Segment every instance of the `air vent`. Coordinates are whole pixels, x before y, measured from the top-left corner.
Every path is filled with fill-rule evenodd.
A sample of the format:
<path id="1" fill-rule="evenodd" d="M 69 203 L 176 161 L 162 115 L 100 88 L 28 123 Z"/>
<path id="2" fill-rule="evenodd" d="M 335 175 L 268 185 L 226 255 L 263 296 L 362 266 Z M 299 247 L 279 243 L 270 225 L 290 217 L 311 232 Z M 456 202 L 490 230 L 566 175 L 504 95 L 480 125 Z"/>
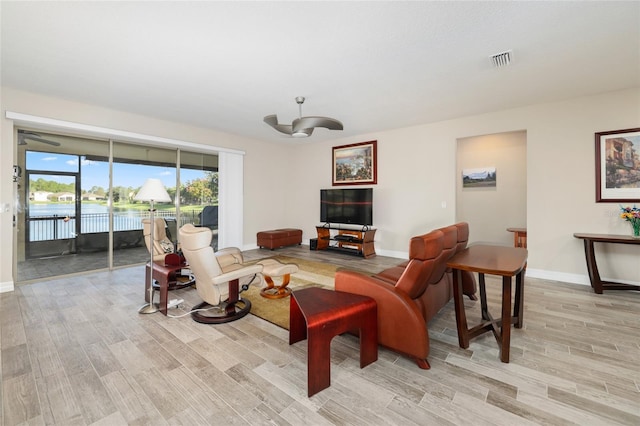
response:
<path id="1" fill-rule="evenodd" d="M 495 54 L 490 56 L 490 58 L 495 68 L 496 67 L 501 67 L 509 65 L 512 59 L 512 49 L 507 51 Z"/>

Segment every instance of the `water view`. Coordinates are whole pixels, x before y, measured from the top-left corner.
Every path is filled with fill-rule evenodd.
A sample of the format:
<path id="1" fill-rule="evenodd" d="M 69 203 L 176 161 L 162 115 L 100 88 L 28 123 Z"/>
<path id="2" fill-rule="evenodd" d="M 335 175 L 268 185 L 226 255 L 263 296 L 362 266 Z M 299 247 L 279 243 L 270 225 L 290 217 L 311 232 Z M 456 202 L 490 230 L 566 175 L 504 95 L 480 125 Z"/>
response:
<path id="1" fill-rule="evenodd" d="M 30 241 L 38 241 L 75 238 L 76 234 L 76 228 L 75 203 L 29 203 L 28 217 Z M 109 209 L 107 205 L 92 203 L 83 203 L 79 229 L 81 234 L 109 232 Z M 120 209 L 115 207 L 113 217 L 113 231 L 142 230 L 142 219 L 149 216 L 149 212 L 145 210 L 127 209 Z M 176 218 L 176 210 L 160 210 L 156 212 L 156 217 Z"/>

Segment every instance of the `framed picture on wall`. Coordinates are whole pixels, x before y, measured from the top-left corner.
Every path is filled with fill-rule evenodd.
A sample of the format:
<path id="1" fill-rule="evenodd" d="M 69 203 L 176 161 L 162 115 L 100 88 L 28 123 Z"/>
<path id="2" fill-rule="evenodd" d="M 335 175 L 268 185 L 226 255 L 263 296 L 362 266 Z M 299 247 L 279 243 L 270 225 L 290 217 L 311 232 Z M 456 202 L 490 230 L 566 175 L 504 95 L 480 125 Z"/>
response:
<path id="1" fill-rule="evenodd" d="M 341 185 L 356 185 L 377 184 L 377 141 L 370 141 L 361 143 L 333 147 L 332 154 L 332 183 L 334 186 Z"/>
<path id="2" fill-rule="evenodd" d="M 596 202 L 640 202 L 640 127 L 632 129 L 609 131 L 595 133 L 596 183 Z"/>
<path id="3" fill-rule="evenodd" d="M 471 168 L 462 170 L 462 176 L 463 188 L 479 188 L 496 187 L 497 178 L 496 169 L 495 167 L 485 167 L 481 168 Z"/>

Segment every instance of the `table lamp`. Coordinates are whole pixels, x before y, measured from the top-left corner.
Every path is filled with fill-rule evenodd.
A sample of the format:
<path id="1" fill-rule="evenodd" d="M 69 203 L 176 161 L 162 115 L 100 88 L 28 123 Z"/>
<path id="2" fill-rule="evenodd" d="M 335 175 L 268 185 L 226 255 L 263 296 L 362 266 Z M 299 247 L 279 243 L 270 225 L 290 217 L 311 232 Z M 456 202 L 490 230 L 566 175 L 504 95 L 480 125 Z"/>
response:
<path id="1" fill-rule="evenodd" d="M 160 179 L 148 178 L 133 199 L 137 201 L 148 201 L 150 204 L 149 213 L 150 211 L 150 242 L 149 246 L 150 260 L 149 268 L 151 272 L 149 275 L 149 302 L 141 307 L 138 312 L 142 314 L 148 314 L 157 312 L 158 308 L 153 302 L 153 248 L 155 223 L 154 212 L 155 214 L 154 202 L 171 202 L 171 199 Z"/>

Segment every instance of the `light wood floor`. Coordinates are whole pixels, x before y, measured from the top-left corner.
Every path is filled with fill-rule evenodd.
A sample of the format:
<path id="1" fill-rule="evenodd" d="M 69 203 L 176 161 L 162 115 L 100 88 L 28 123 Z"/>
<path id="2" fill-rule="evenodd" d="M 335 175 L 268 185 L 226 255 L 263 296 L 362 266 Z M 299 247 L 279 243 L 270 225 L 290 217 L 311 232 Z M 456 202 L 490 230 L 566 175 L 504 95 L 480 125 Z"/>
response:
<path id="1" fill-rule="evenodd" d="M 14 292 L 0 294 L 1 417 L 3 426 L 25 424 L 90 425 L 235 424 L 320 425 L 453 425 L 577 424 L 582 425 L 640 424 L 640 293 L 612 291 L 596 296 L 589 287 L 532 279 L 525 280 L 524 329 L 512 331 L 510 364 L 499 363 L 497 345 L 492 335 L 475 338 L 468 350 L 458 348 L 453 306 L 450 302 L 429 325 L 431 340 L 430 370 L 420 370 L 412 361 L 381 348 L 378 361 L 360 370 L 357 338 L 341 335 L 332 340 L 331 387 L 308 399 L 306 395 L 306 341 L 289 346 L 287 331 L 250 315 L 238 321 L 218 326 L 197 324 L 188 317 L 172 318 L 159 314 L 139 315 L 136 310 L 143 302 L 143 266 L 19 285 Z M 365 260 L 338 254 L 311 252 L 304 246 L 275 251 L 257 250 L 245 253 L 250 260 L 277 254 L 300 256 L 376 271 L 399 261 L 381 256 Z M 194 289 L 171 292 L 171 297 L 185 298 L 185 309 L 199 301 Z M 490 306 L 499 306 L 498 285 L 488 285 Z M 479 317 L 478 302 L 466 301 L 471 320 Z"/>

